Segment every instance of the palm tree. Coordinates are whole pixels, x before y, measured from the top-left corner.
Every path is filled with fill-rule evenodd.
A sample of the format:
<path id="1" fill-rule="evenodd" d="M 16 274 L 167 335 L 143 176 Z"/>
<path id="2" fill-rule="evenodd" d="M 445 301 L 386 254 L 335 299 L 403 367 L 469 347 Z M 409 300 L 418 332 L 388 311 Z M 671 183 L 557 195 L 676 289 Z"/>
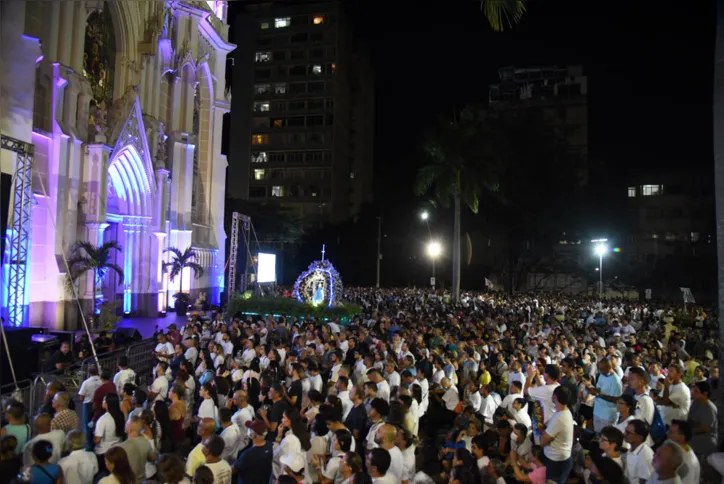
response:
<path id="1" fill-rule="evenodd" d="M 100 246 L 96 246 L 87 241 L 78 241 L 72 247 L 70 252 L 74 254 L 68 262 L 68 266 L 70 270 L 70 279 L 72 283 L 76 282 L 80 276 L 90 271 L 93 272 L 93 288 L 90 312 L 94 315 L 96 314 L 96 292 L 98 283 L 102 282 L 109 269 L 113 271 L 119 276 L 119 283 L 123 283 L 124 277 L 124 272 L 119 266 L 111 262 L 111 256 L 113 249 L 122 252 L 122 248 L 117 241 L 110 241 L 105 243 Z"/>
<path id="2" fill-rule="evenodd" d="M 452 295 L 454 301 L 458 301 L 460 293 L 460 217 L 463 202 L 474 214 L 479 210 L 479 199 L 484 189 L 492 192 L 497 190 L 496 167 L 492 157 L 486 157 L 488 149 L 484 125 L 476 121 L 471 110 L 465 109 L 458 120 L 441 119 L 436 133 L 429 137 L 422 147 L 430 162 L 418 170 L 414 186 L 416 195 L 421 196 L 431 191 L 435 199 L 446 207 L 452 199 L 454 210 L 454 219 L 452 257 Z"/>
<path id="3" fill-rule="evenodd" d="M 169 274 L 170 281 L 174 281 L 175 277 L 181 275 L 184 269 L 189 268 L 193 270 L 196 279 L 200 278 L 204 272 L 203 267 L 197 263 L 193 261 L 196 257 L 193 249 L 189 246 L 182 253 L 180 249 L 171 246 L 163 251 L 173 253 L 172 261 L 163 263 L 163 269 L 165 270 L 170 269 Z M 181 276 L 179 284 L 179 293 L 183 292 L 182 284 L 183 280 Z"/>
<path id="4" fill-rule="evenodd" d="M 527 7 L 527 0 L 480 0 L 480 7 L 488 21 L 492 29 L 496 32 L 502 32 L 507 25 L 509 27 L 519 22 L 526 11 Z"/>

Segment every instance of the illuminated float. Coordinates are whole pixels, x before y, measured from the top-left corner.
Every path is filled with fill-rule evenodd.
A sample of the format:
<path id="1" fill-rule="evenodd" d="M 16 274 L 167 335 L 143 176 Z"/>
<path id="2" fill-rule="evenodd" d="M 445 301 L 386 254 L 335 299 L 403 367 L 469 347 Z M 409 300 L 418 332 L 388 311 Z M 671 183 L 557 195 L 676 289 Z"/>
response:
<path id="1" fill-rule="evenodd" d="M 318 261 L 314 261 L 305 272 L 302 273 L 295 282 L 293 295 L 299 302 L 310 304 L 316 307 L 332 307 L 338 304 L 341 300 L 343 289 L 341 277 L 330 261 L 325 260 L 325 246 L 322 247 L 322 259 Z"/>

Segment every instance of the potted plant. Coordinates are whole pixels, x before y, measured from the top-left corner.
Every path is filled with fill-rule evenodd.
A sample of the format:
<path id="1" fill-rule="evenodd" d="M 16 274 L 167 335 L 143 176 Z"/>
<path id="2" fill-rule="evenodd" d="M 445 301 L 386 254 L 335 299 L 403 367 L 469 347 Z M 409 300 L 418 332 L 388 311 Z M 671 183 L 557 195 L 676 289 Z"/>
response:
<path id="1" fill-rule="evenodd" d="M 180 316 L 185 316 L 187 313 L 190 301 L 190 296 L 186 293 L 179 292 L 179 293 L 174 294 L 175 303 L 174 307 L 177 315 Z"/>

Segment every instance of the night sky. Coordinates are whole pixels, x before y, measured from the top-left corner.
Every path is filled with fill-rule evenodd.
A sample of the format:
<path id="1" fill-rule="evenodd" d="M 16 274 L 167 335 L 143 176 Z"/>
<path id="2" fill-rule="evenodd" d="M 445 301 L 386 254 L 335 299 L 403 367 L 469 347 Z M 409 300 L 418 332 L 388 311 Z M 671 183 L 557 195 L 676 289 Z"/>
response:
<path id="1" fill-rule="evenodd" d="M 412 194 L 412 180 L 423 159 L 420 151 L 422 131 L 434 125 L 438 115 L 448 115 L 470 103 L 487 103 L 489 84 L 498 82 L 498 68 L 506 65 L 527 66 L 582 64 L 588 79 L 589 111 L 589 159 L 607 174 L 606 184 L 621 180 L 630 171 L 652 172 L 680 168 L 705 172 L 713 169 L 711 116 L 715 23 L 715 2 L 696 2 L 696 9 L 677 2 L 626 2 L 622 5 L 578 0 L 531 0 L 522 22 L 497 34 L 491 30 L 476 1 L 347 0 L 355 37 L 369 49 L 376 76 L 375 163 L 374 212 L 385 215 L 391 226 L 384 229 L 389 238 L 414 236 L 422 244 L 427 237 L 426 230 L 414 215 L 425 202 Z M 447 232 L 446 224 L 441 221 L 439 231 Z"/>

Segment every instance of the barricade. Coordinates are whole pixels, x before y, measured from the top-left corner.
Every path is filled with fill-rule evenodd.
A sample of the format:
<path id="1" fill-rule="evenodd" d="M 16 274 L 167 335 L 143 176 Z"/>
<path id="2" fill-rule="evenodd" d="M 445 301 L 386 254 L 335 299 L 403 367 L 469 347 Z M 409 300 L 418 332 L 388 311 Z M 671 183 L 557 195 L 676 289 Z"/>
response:
<path id="1" fill-rule="evenodd" d="M 96 359 L 91 357 L 64 369 L 38 374 L 33 380 L 29 379 L 19 381 L 16 388 L 15 382 L 0 387 L 0 420 L 5 421 L 6 403 L 12 399 L 20 399 L 25 406 L 27 414 L 31 416 L 36 415 L 44 403 L 46 388 L 47 384 L 53 381 L 61 381 L 72 398 L 76 396 L 82 383 L 88 376 L 89 367 L 96 364 Z M 98 355 L 98 362 L 101 370 L 109 370 L 114 374 L 117 370 L 118 359 L 124 355 L 128 357 L 130 367 L 132 367 L 142 379 L 153 367 L 156 361 L 153 352 L 156 342 L 152 339 L 148 339 L 127 347 L 111 352 Z"/>

